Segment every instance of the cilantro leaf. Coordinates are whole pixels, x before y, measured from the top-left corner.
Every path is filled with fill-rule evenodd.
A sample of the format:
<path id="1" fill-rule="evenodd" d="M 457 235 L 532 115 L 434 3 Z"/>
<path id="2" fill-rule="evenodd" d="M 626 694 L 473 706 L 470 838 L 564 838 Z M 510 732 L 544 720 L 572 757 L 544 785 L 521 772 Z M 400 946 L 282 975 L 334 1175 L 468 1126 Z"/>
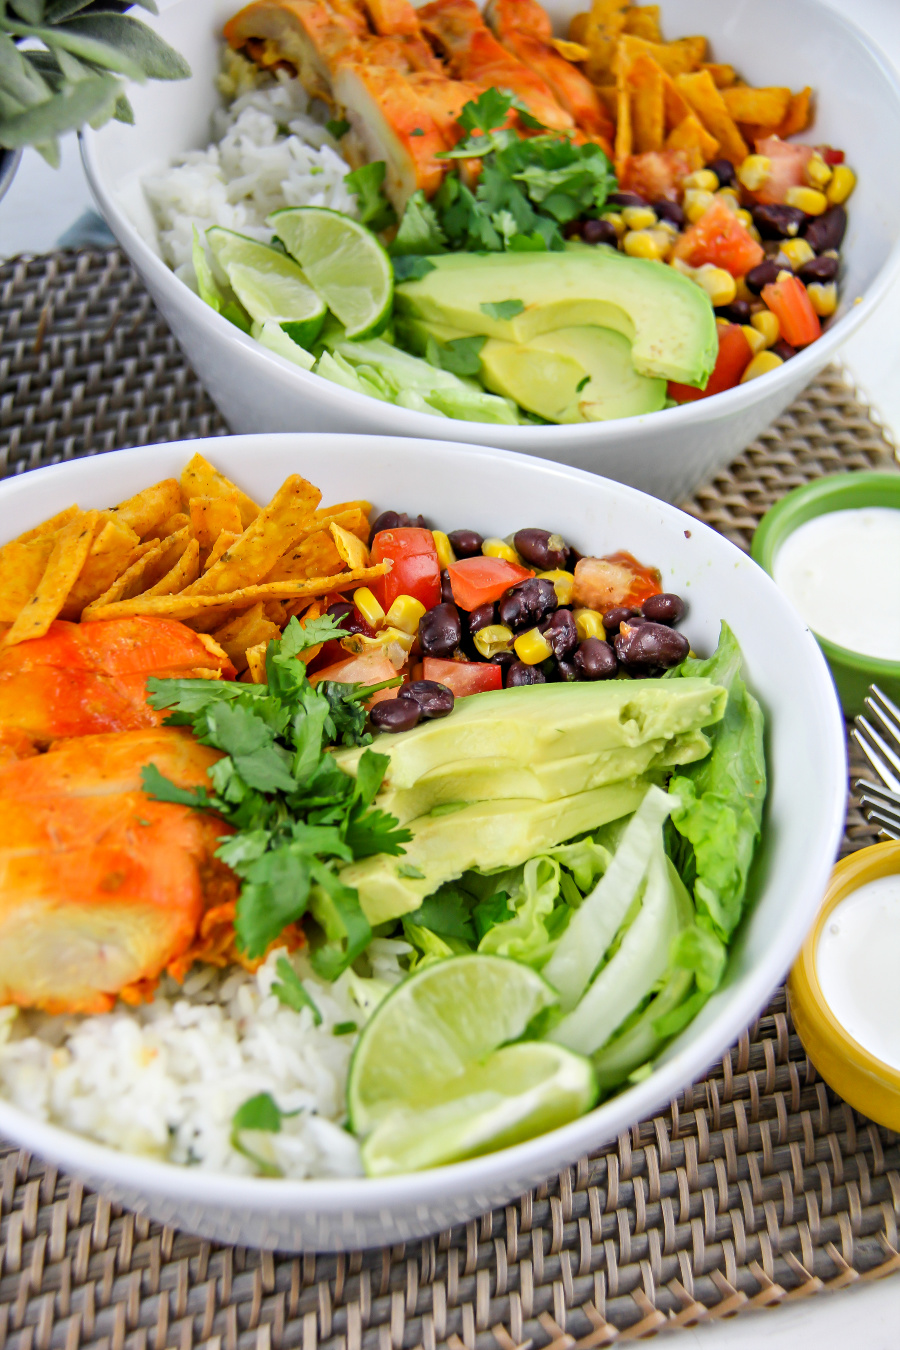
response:
<path id="1" fill-rule="evenodd" d="M 332 137 L 339 140 L 350 130 L 350 123 L 344 119 L 330 119 L 325 124 L 326 129 Z"/>
<path id="2" fill-rule="evenodd" d="M 321 1012 L 294 969 L 286 957 L 281 956 L 276 963 L 276 970 L 280 978 L 280 982 L 273 982 L 272 991 L 281 1003 L 299 1013 L 304 1008 L 308 1008 L 312 1014 L 314 1025 L 321 1025 L 323 1020 Z"/>
<path id="3" fill-rule="evenodd" d="M 427 929 L 444 937 L 453 937 L 474 944 L 476 935 L 472 922 L 469 905 L 463 892 L 451 885 L 445 885 L 424 900 L 416 911 L 403 916 L 405 921 Z"/>
<path id="4" fill-rule="evenodd" d="M 383 193 L 383 184 L 386 173 L 386 161 L 374 161 L 357 168 L 344 176 L 344 183 L 357 197 L 360 222 L 377 232 L 396 222 L 396 213 Z"/>
<path id="5" fill-rule="evenodd" d="M 502 126 L 507 119 L 510 110 L 515 102 L 514 96 L 493 87 L 484 91 L 476 100 L 466 102 L 457 121 L 463 130 L 469 133 L 481 133 L 487 135 L 493 130 Z"/>
<path id="6" fill-rule="evenodd" d="M 188 789 L 180 787 L 160 773 L 156 765 L 149 763 L 141 768 L 142 789 L 155 800 L 187 806 L 199 810 L 209 810 L 210 799 L 206 789 L 202 787 Z"/>
<path id="7" fill-rule="evenodd" d="M 435 208 L 426 200 L 423 190 L 419 189 L 409 198 L 396 235 L 388 251 L 393 255 L 421 255 L 443 253 L 446 243 L 446 238 L 440 226 Z"/>
<path id="8" fill-rule="evenodd" d="M 479 375 L 481 366 L 479 352 L 488 338 L 478 335 L 450 340 L 442 344 L 437 344 L 437 354 L 442 368 L 456 375 L 467 376 Z"/>
<path id="9" fill-rule="evenodd" d="M 355 1033 L 358 1029 L 358 1024 L 354 1021 L 347 1021 L 334 1024 L 331 1033 L 335 1036 L 342 1036 Z"/>
<path id="10" fill-rule="evenodd" d="M 392 257 L 394 277 L 397 283 L 410 280 L 419 280 L 431 271 L 435 270 L 434 264 L 426 257 L 409 254 Z"/>
<path id="11" fill-rule="evenodd" d="M 283 1119 L 300 1112 L 282 1112 L 269 1093 L 262 1092 L 244 1102 L 233 1114 L 230 1138 L 231 1146 L 239 1153 L 249 1159 L 264 1176 L 277 1177 L 283 1175 L 279 1168 L 245 1145 L 239 1136 L 243 1130 L 253 1130 L 274 1134 L 280 1132 Z"/>
<path id="12" fill-rule="evenodd" d="M 576 393 L 580 393 L 590 382 L 591 377 L 589 374 L 585 374 L 576 386 Z"/>
<path id="13" fill-rule="evenodd" d="M 489 317 L 501 320 L 507 320 L 521 313 L 525 309 L 524 302 L 520 299 L 510 299 L 505 301 L 495 302 L 485 302 L 480 304 L 481 311 Z"/>
<path id="14" fill-rule="evenodd" d="M 315 972 L 322 978 L 333 982 L 364 951 L 372 936 L 371 927 L 362 911 L 356 891 L 340 882 L 338 876 L 324 868 L 319 868 L 316 875 L 319 884 L 313 902 L 313 913 L 324 929 L 327 939 L 325 944 L 313 950 L 310 958 Z"/>

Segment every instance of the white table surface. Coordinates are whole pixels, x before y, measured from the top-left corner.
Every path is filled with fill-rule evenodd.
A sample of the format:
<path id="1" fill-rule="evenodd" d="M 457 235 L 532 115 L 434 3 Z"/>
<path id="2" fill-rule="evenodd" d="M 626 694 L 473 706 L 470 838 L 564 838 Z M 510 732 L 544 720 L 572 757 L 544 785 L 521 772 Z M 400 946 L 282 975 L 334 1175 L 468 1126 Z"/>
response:
<path id="1" fill-rule="evenodd" d="M 764 1337 L 767 1350 L 801 1350 L 810 1345 L 822 1350 L 900 1350 L 900 1275 L 847 1290 L 681 1332 L 671 1342 L 704 1350 L 758 1350 Z M 83 174 L 75 137 L 64 140 L 61 169 L 54 171 L 33 151 L 26 152 L 13 185 L 0 205 L 0 259 L 24 252 L 42 253 L 51 250 L 59 238 L 94 203 Z M 865 328 L 848 342 L 842 353 L 847 371 L 893 438 L 900 444 L 900 278 Z M 900 0 L 825 0 L 862 27 L 900 71 Z"/>

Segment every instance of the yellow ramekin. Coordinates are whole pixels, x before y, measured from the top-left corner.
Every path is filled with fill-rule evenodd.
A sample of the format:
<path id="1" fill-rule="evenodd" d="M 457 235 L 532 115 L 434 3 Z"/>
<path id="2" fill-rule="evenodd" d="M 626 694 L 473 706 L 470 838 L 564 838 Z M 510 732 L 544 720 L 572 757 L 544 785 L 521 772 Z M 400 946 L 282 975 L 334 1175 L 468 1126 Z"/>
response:
<path id="1" fill-rule="evenodd" d="M 820 935 L 832 912 L 841 901 L 870 881 L 900 872 L 900 841 L 889 841 L 868 847 L 846 857 L 836 865 L 819 914 L 789 975 L 788 988 L 793 1021 L 808 1056 L 823 1079 L 853 1107 L 883 1126 L 896 1131 L 900 1130 L 900 1073 L 871 1054 L 852 1038 L 835 1016 L 824 998 L 817 974 L 815 961 Z"/>

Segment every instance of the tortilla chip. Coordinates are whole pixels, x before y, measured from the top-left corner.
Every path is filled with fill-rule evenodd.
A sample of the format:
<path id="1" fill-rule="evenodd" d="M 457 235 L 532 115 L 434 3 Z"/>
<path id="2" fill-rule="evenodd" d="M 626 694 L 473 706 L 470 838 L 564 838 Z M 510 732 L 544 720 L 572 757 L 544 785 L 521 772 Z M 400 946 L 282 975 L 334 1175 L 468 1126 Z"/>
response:
<path id="1" fill-rule="evenodd" d="M 666 131 L 670 131 L 683 122 L 685 118 L 692 115 L 692 109 L 686 100 L 677 88 L 672 78 L 667 72 L 663 72 L 663 83 Z"/>
<path id="2" fill-rule="evenodd" d="M 117 577 L 107 589 L 82 610 L 81 617 L 85 620 L 93 607 L 112 603 L 146 593 L 151 586 L 168 573 L 183 554 L 190 540 L 190 531 L 187 526 L 181 531 L 165 540 L 148 541 L 139 546 L 140 556 L 136 557 L 124 572 Z"/>
<path id="3" fill-rule="evenodd" d="M 372 507 L 366 502 L 349 502 L 330 508 L 325 511 L 316 511 L 315 516 L 316 520 L 321 526 L 326 527 L 334 522 L 356 535 L 362 542 L 368 546 L 370 531 L 369 516 Z"/>
<path id="4" fill-rule="evenodd" d="M 245 531 L 259 513 L 260 507 L 246 494 L 216 469 L 201 455 L 201 454 L 196 453 L 185 467 L 181 475 L 181 489 L 185 504 L 193 497 L 216 497 L 223 496 L 237 501 L 241 516 L 241 526 Z"/>
<path id="5" fill-rule="evenodd" d="M 266 658 L 267 643 L 263 642 L 247 649 L 246 656 L 251 682 L 255 684 L 267 684 Z"/>
<path id="6" fill-rule="evenodd" d="M 265 616 L 263 602 L 260 601 L 223 626 L 214 630 L 212 635 L 228 654 L 237 671 L 241 672 L 247 668 L 248 662 L 246 654 L 248 648 L 262 644 L 264 651 L 269 641 L 279 639 L 282 630 Z"/>
<path id="7" fill-rule="evenodd" d="M 570 26 L 569 37 L 587 47 L 590 54 L 584 64 L 585 74 L 596 83 L 606 83 L 613 66 L 617 43 L 624 29 L 625 15 L 628 5 L 627 0 L 594 0 L 579 35 L 574 26 Z"/>
<path id="8" fill-rule="evenodd" d="M 775 128 L 781 125 L 787 114 L 791 99 L 791 92 L 789 88 L 779 87 L 766 87 L 754 88 L 747 86 L 735 86 L 721 91 L 721 96 L 730 115 L 735 122 L 749 123 Z"/>
<path id="9" fill-rule="evenodd" d="M 147 533 L 143 539 L 166 539 L 177 533 L 185 527 L 190 525 L 190 517 L 184 512 L 179 510 L 168 517 L 154 530 Z"/>
<path id="10" fill-rule="evenodd" d="M 329 526 L 329 531 L 334 541 L 337 551 L 346 565 L 351 569 L 367 566 L 369 562 L 369 549 L 358 537 L 333 521 Z"/>
<path id="11" fill-rule="evenodd" d="M 345 566 L 345 561 L 330 533 L 321 530 L 301 540 L 279 558 L 266 580 L 277 581 L 300 580 L 337 573 Z"/>
<path id="12" fill-rule="evenodd" d="M 287 603 L 283 601 L 269 601 L 264 605 L 264 610 L 267 618 L 281 630 L 286 626 L 291 616 Z"/>
<path id="13" fill-rule="evenodd" d="M 102 519 L 92 542 L 86 562 L 59 615 L 63 620 L 77 620 L 86 606 L 106 592 L 113 582 L 141 556 L 141 552 L 152 548 L 154 544 L 140 545 L 134 531 L 113 519 L 104 523 Z"/>
<path id="14" fill-rule="evenodd" d="M 616 85 L 595 85 L 596 91 L 603 105 L 615 124 L 618 116 L 618 94 Z"/>
<path id="15" fill-rule="evenodd" d="M 192 531 L 202 550 L 212 549 L 223 530 L 227 531 L 237 538 L 243 531 L 239 507 L 235 497 L 206 497 L 192 497 L 188 504 Z"/>
<path id="16" fill-rule="evenodd" d="M 702 37 L 689 37 L 666 43 L 648 41 L 641 37 L 626 34 L 620 39 L 615 58 L 617 68 L 623 57 L 627 66 L 641 53 L 651 56 L 672 78 L 695 70 L 705 54 L 706 46 L 706 39 Z"/>
<path id="17" fill-rule="evenodd" d="M 154 615 L 182 620 L 197 618 L 212 610 L 249 607 L 259 600 L 291 600 L 300 596 L 313 597 L 365 584 L 391 570 L 388 562 L 332 576 L 301 580 L 278 581 L 248 586 L 230 593 L 212 594 L 198 594 L 188 590 L 172 595 L 140 595 L 129 600 L 94 608 L 89 617 L 92 621 L 141 615 Z"/>
<path id="18" fill-rule="evenodd" d="M 77 516 L 81 514 L 80 509 L 76 504 L 67 508 L 35 527 L 17 536 L 12 542 L 22 544 L 30 542 L 38 538 L 53 535 Z"/>
<path id="19" fill-rule="evenodd" d="M 15 540 L 0 550 L 0 622 L 13 623 L 36 590 L 44 573 L 54 546 L 53 535 L 36 536 L 24 541 Z"/>
<path id="20" fill-rule="evenodd" d="M 99 511 L 87 511 L 74 518 L 55 535 L 52 550 L 40 581 L 4 638 L 4 645 L 11 646 L 23 641 L 43 636 L 60 612 L 87 559 L 100 516 Z"/>
<path id="21" fill-rule="evenodd" d="M 617 60 L 616 90 L 617 94 L 616 132 L 614 148 L 614 164 L 617 176 L 622 177 L 632 152 L 633 136 L 631 116 L 630 91 L 627 76 L 628 63 L 620 56 Z"/>
<path id="22" fill-rule="evenodd" d="M 589 15 L 587 11 L 583 11 L 575 14 L 569 22 L 568 37 L 570 41 L 577 45 L 584 46 Z"/>
<path id="23" fill-rule="evenodd" d="M 558 54 L 567 60 L 574 63 L 583 62 L 590 58 L 590 49 L 580 43 L 565 39 L 551 38 L 551 44 Z"/>
<path id="24" fill-rule="evenodd" d="M 806 87 L 802 91 L 792 95 L 786 115 L 776 134 L 785 139 L 806 129 L 810 120 L 810 108 L 812 92 L 811 87 Z"/>
<path id="25" fill-rule="evenodd" d="M 226 550 L 232 546 L 240 536 L 229 530 L 222 530 L 215 542 L 201 570 L 206 571 L 220 559 Z"/>
<path id="26" fill-rule="evenodd" d="M 133 529 L 141 540 L 153 531 L 168 517 L 181 508 L 181 490 L 177 479 L 169 478 L 145 489 L 115 507 L 115 516 L 119 523 Z"/>
<path id="27" fill-rule="evenodd" d="M 715 158 L 718 152 L 719 144 L 707 131 L 694 113 L 690 113 L 672 130 L 666 140 L 666 149 L 680 150 L 687 154 L 693 172 L 701 168 Z"/>
<path id="28" fill-rule="evenodd" d="M 200 549 L 196 540 L 190 539 L 180 557 L 160 580 L 145 592 L 145 596 L 167 596 L 179 593 L 198 578 L 199 572 Z"/>
<path id="29" fill-rule="evenodd" d="M 676 87 L 696 113 L 706 129 L 719 143 L 719 153 L 734 163 L 741 163 L 748 153 L 748 148 L 724 101 L 722 93 L 717 89 L 708 71 L 699 71 L 695 73 L 678 75 L 675 80 Z"/>
<path id="30" fill-rule="evenodd" d="M 270 573 L 278 560 L 302 532 L 321 497 L 320 491 L 301 476 L 295 474 L 288 477 L 267 506 L 262 509 L 247 529 L 213 566 L 191 586 L 191 594 L 222 594 L 257 584 Z"/>
<path id="31" fill-rule="evenodd" d="M 635 58 L 628 67 L 627 82 L 631 95 L 631 109 L 633 152 L 638 154 L 662 150 L 664 137 L 664 71 L 652 58 L 643 53 Z"/>
<path id="32" fill-rule="evenodd" d="M 729 64 L 700 62 L 699 70 L 707 70 L 718 88 L 722 89 L 731 87 L 735 82 L 737 77 L 735 68 Z"/>
<path id="33" fill-rule="evenodd" d="M 660 5 L 631 5 L 625 14 L 624 32 L 628 34 L 638 36 L 646 40 L 659 43 L 662 39 L 660 24 Z"/>

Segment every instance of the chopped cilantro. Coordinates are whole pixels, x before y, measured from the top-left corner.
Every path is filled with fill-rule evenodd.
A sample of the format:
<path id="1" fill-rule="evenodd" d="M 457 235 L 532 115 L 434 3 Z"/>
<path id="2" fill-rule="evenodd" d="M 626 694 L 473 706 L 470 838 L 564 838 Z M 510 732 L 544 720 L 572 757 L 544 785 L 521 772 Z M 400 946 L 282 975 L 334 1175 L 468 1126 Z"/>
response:
<path id="1" fill-rule="evenodd" d="M 576 386 L 576 393 L 580 393 L 589 383 L 591 378 L 589 374 L 585 374 Z"/>
<path id="2" fill-rule="evenodd" d="M 348 1021 L 335 1024 L 331 1032 L 335 1036 L 342 1036 L 355 1033 L 358 1029 L 358 1024 L 354 1021 Z"/>
<path id="3" fill-rule="evenodd" d="M 525 307 L 522 299 L 512 299 L 498 302 L 485 302 L 480 304 L 481 311 L 489 317 L 501 320 L 507 320 L 521 313 Z"/>
<path id="4" fill-rule="evenodd" d="M 281 956 L 276 963 L 276 969 L 282 981 L 273 983 L 272 991 L 281 1003 L 297 1012 L 307 1007 L 311 1012 L 314 1024 L 321 1025 L 323 1019 L 320 1010 L 286 957 Z"/>
<path id="5" fill-rule="evenodd" d="M 451 373 L 462 376 L 478 376 L 481 367 L 479 353 L 487 339 L 481 334 L 451 340 L 436 346 L 440 366 Z"/>
<path id="6" fill-rule="evenodd" d="M 421 137 L 425 134 L 423 129 L 417 127 L 410 132 L 410 136 L 415 137 Z"/>
<path id="7" fill-rule="evenodd" d="M 438 221 L 436 211 L 420 189 L 410 197 L 396 235 L 390 246 L 391 255 L 421 255 L 441 253 L 445 251 L 446 239 Z"/>
<path id="8" fill-rule="evenodd" d="M 401 864 L 397 870 L 398 875 L 402 878 L 419 879 L 423 879 L 425 875 L 419 868 L 411 864 Z"/>
<path id="9" fill-rule="evenodd" d="M 384 194 L 383 185 L 386 173 L 386 161 L 376 161 L 364 165 L 345 175 L 344 182 L 357 197 L 360 222 L 376 232 L 385 229 L 396 221 L 396 214 Z"/>
<path id="10" fill-rule="evenodd" d="M 325 123 L 326 129 L 333 138 L 340 139 L 350 130 L 350 123 L 343 119 L 331 119 Z"/>
<path id="11" fill-rule="evenodd" d="M 262 1092 L 244 1102 L 233 1114 L 230 1138 L 231 1147 L 254 1163 L 263 1175 L 277 1177 L 282 1175 L 280 1169 L 248 1147 L 240 1138 L 241 1131 L 252 1130 L 273 1134 L 280 1132 L 283 1119 L 300 1114 L 299 1110 L 291 1112 L 282 1111 L 268 1092 Z"/>
<path id="12" fill-rule="evenodd" d="M 410 255 L 401 255 L 392 257 L 394 277 L 397 283 L 409 280 L 416 280 L 420 279 L 435 269 L 434 264 L 426 257 Z"/>

